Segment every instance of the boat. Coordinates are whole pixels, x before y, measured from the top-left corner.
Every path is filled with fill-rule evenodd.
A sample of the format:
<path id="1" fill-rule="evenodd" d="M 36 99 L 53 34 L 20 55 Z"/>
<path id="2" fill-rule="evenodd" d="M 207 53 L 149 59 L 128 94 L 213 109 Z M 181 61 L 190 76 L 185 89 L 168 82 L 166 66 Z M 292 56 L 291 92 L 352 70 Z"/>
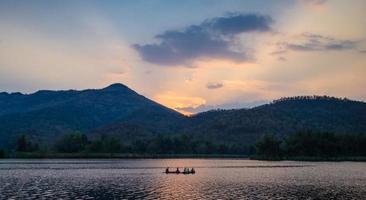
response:
<path id="1" fill-rule="evenodd" d="M 178 167 L 177 170 L 173 171 L 169 171 L 169 168 L 168 168 L 162 173 L 169 174 L 195 174 L 195 171 L 193 167 L 191 170 L 189 170 L 181 172 Z"/>

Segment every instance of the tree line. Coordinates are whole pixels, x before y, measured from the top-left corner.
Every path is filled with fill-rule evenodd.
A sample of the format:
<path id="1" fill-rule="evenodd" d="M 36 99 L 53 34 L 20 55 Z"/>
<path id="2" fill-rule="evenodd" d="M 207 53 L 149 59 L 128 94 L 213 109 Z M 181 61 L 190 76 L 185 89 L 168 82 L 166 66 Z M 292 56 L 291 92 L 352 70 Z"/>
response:
<path id="1" fill-rule="evenodd" d="M 283 138 L 279 138 L 272 134 L 266 134 L 259 138 L 254 145 L 227 144 L 223 143 L 219 144 L 206 140 L 202 140 L 186 135 L 173 136 L 161 135 L 135 140 L 131 142 L 125 142 L 119 138 L 103 134 L 95 138 L 88 138 L 85 134 L 78 132 L 67 134 L 63 136 L 50 146 L 40 144 L 24 135 L 19 136 L 14 147 L 16 152 L 26 152 L 30 153 L 34 152 L 53 153 L 97 153 L 120 154 L 126 153 L 137 154 L 169 154 L 173 155 L 180 154 L 225 154 L 246 155 L 258 159 L 275 160 L 300 158 L 316 158 L 323 159 L 339 157 L 366 157 L 366 134 L 339 134 L 327 132 L 315 132 L 310 130 L 306 130 L 291 134 Z M 0 148 L 0 158 L 7 157 L 6 152 Z"/>
<path id="2" fill-rule="evenodd" d="M 327 132 L 316 132 L 309 130 L 288 135 L 287 137 L 281 139 L 271 134 L 267 134 L 261 137 L 256 143 L 256 158 L 265 159 L 282 159 L 305 158 L 324 158 L 349 157 L 366 157 L 366 134 L 338 134 Z"/>
<path id="3" fill-rule="evenodd" d="M 276 100 L 273 100 L 271 103 L 273 104 L 282 102 L 295 101 L 303 101 L 312 100 L 335 101 L 339 101 L 343 102 L 354 101 L 347 98 L 341 98 L 324 95 L 322 96 L 316 95 L 312 95 L 314 96 L 298 96 L 286 97 L 282 97 Z M 354 102 L 356 102 L 355 100 Z"/>
<path id="4" fill-rule="evenodd" d="M 102 134 L 99 137 L 90 139 L 85 134 L 78 132 L 74 132 L 63 136 L 50 146 L 39 144 L 22 134 L 17 140 L 16 145 L 16 152 L 26 152 L 30 153 L 34 152 L 53 153 L 97 153 L 120 154 L 120 153 L 143 154 L 223 154 L 249 155 L 254 153 L 254 146 L 239 145 L 233 144 L 224 144 L 226 143 L 219 144 L 206 140 L 197 139 L 187 135 L 172 136 L 160 135 L 135 140 L 131 142 L 125 142 L 121 139 L 116 137 Z"/>

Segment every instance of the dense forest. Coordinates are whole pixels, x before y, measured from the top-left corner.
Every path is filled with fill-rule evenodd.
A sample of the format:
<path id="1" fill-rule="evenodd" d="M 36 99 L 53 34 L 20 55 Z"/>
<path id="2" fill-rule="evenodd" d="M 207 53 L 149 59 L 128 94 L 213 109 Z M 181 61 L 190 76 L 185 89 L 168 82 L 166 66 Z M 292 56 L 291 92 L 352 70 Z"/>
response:
<path id="1" fill-rule="evenodd" d="M 267 134 L 261 137 L 256 143 L 256 153 L 254 157 L 258 159 L 297 159 L 304 160 L 308 159 L 311 160 L 317 159 L 324 160 L 342 158 L 347 158 L 366 157 L 366 134 L 336 134 L 328 132 L 315 132 L 308 130 L 307 131 L 303 131 L 287 136 L 286 138 L 280 139 L 271 134 Z"/>
<path id="2" fill-rule="evenodd" d="M 273 160 L 281 160 L 285 159 L 294 160 L 362 160 L 366 157 L 366 134 L 338 134 L 327 132 L 316 132 L 309 130 L 305 130 L 290 135 L 282 139 L 272 134 L 266 134 L 259 138 L 254 145 L 239 145 L 217 144 L 212 142 L 190 137 L 186 135 L 175 136 L 171 137 L 160 135 L 146 139 L 140 139 L 130 143 L 124 142 L 119 138 L 102 135 L 98 138 L 90 139 L 84 134 L 77 132 L 65 135 L 50 146 L 46 144 L 40 144 L 24 135 L 20 136 L 17 140 L 14 154 L 0 150 L 0 159 L 9 156 L 23 157 L 52 156 L 62 155 L 67 157 L 76 154 L 88 155 L 92 157 L 98 155 L 103 155 L 106 157 L 115 157 L 121 155 L 169 155 L 173 156 L 182 155 L 239 155 L 256 159 Z"/>
<path id="3" fill-rule="evenodd" d="M 219 142 L 223 140 L 234 143 L 240 141 L 241 143 L 254 144 L 256 140 L 264 134 L 273 134 L 281 138 L 287 137 L 289 135 L 305 130 L 312 130 L 318 132 L 331 132 L 339 134 L 347 134 L 366 133 L 366 103 L 339 98 L 324 96 L 299 96 L 293 97 L 281 98 L 270 103 L 249 109 L 216 110 L 200 113 L 192 117 L 191 122 L 192 125 L 186 128 L 185 133 L 187 134 L 200 135 L 205 138 Z"/>
<path id="4" fill-rule="evenodd" d="M 13 156 L 26 155 L 32 156 L 36 155 L 67 154 L 73 154 L 78 153 L 94 155 L 101 154 L 112 156 L 116 154 L 158 155 L 201 154 L 218 154 L 222 155 L 227 154 L 241 155 L 245 156 L 254 153 L 254 146 L 220 144 L 216 144 L 206 140 L 201 140 L 196 138 L 192 138 L 186 135 L 174 136 L 168 137 L 170 136 L 159 135 L 152 137 L 143 139 L 139 139 L 132 142 L 124 142 L 121 138 L 105 135 L 104 134 L 99 137 L 90 140 L 86 135 L 76 131 L 75 133 L 67 134 L 56 141 L 52 144 L 39 143 L 36 141 L 23 135 L 18 138 L 15 145 L 15 151 Z M 5 152 L 2 149 L 3 157 L 5 156 Z"/>

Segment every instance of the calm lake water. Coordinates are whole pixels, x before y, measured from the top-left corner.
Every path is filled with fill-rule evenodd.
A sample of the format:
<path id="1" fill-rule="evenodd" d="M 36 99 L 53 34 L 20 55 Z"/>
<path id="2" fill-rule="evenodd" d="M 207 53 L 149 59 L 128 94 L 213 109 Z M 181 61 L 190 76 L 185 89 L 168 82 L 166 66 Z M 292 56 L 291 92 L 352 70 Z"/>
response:
<path id="1" fill-rule="evenodd" d="M 366 199 L 366 163 L 348 162 L 295 162 L 285 161 L 279 162 L 221 159 L 155 159 L 125 160 L 0 160 L 0 199 L 52 199 L 56 198 L 67 199 L 182 199 Z M 193 175 L 169 175 L 162 173 L 167 166 L 174 167 L 195 167 L 197 173 Z"/>

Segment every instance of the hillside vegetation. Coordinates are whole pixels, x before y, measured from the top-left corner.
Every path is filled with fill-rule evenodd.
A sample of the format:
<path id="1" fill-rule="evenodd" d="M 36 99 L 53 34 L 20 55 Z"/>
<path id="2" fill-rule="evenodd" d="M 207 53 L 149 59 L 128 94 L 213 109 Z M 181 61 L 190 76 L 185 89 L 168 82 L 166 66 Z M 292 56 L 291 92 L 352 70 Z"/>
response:
<path id="1" fill-rule="evenodd" d="M 187 117 L 175 111 L 165 107 L 141 95 L 121 84 L 114 84 L 102 89 L 93 89 L 78 91 L 73 90 L 65 91 L 39 91 L 32 94 L 10 93 L 0 93 L 0 147 L 7 149 L 16 149 L 19 144 L 19 139 L 26 139 L 28 145 L 26 151 L 38 151 L 42 149 L 64 152 L 61 147 L 76 138 L 84 138 L 82 145 L 77 142 L 80 148 L 76 151 L 87 151 L 104 152 L 110 141 L 118 144 L 118 152 L 146 153 L 150 152 L 159 153 L 233 153 L 248 154 L 252 152 L 256 143 L 263 135 L 270 134 L 280 140 L 284 140 L 294 134 L 310 130 L 319 133 L 329 133 L 339 135 L 366 135 L 366 103 L 352 100 L 325 96 L 303 96 L 283 98 L 264 105 L 249 109 L 219 110 L 214 110 Z"/>

